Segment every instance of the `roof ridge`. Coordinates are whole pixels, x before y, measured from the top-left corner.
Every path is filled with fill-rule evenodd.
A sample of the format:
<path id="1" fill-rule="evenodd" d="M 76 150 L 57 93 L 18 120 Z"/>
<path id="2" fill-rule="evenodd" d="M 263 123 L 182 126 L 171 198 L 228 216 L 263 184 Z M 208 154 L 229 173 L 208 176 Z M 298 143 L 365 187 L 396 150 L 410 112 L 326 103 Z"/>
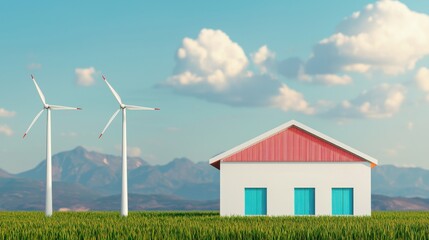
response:
<path id="1" fill-rule="evenodd" d="M 358 156 L 371 163 L 378 165 L 378 160 L 351 147 L 337 140 L 315 130 L 295 120 L 291 120 L 257 136 L 229 150 L 215 156 L 210 159 L 209 162 L 212 165 L 219 161 L 232 155 L 240 151 L 258 143 L 282 131 L 291 127 L 291 126 L 295 126 L 307 132 L 328 142 L 353 154 Z"/>

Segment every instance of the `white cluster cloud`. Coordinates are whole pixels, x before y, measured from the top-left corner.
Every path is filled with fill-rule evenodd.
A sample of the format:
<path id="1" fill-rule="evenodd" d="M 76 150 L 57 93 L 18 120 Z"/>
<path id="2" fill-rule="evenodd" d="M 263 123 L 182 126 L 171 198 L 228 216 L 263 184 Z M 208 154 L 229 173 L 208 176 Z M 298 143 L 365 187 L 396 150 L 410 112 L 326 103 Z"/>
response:
<path id="1" fill-rule="evenodd" d="M 427 93 L 426 99 L 429 101 L 429 68 L 421 67 L 417 72 L 415 79 L 417 83 L 418 87 L 426 93 Z"/>
<path id="2" fill-rule="evenodd" d="M 411 131 L 412 130 L 414 129 L 414 122 L 410 121 L 407 123 L 407 129 Z"/>
<path id="3" fill-rule="evenodd" d="M 95 82 L 94 75 L 96 72 L 95 68 L 94 67 L 90 67 L 88 68 L 77 68 L 75 69 L 76 81 L 77 84 L 83 86 L 90 86 L 94 84 Z"/>
<path id="4" fill-rule="evenodd" d="M 384 149 L 384 152 L 386 156 L 390 157 L 394 157 L 398 156 L 399 151 L 398 150 L 395 146 L 394 148 L 388 148 Z"/>
<path id="5" fill-rule="evenodd" d="M 127 146 L 127 155 L 130 157 L 141 157 L 142 153 L 142 152 L 141 148 L 137 147 L 129 146 Z M 122 151 L 122 145 L 115 145 L 115 149 L 118 151 Z"/>
<path id="6" fill-rule="evenodd" d="M 294 110 L 292 111 L 302 112 L 307 114 L 311 114 L 315 113 L 315 112 L 314 108 L 310 107 L 308 103 L 305 100 L 302 94 L 294 90 L 289 88 L 287 85 L 283 84 L 279 90 L 279 95 L 276 96 L 272 98 L 272 102 L 273 106 L 277 107 L 283 110 L 283 111 L 287 111 Z"/>
<path id="7" fill-rule="evenodd" d="M 361 12 L 356 12 L 346 19 L 339 25 L 335 34 L 321 41 L 315 46 L 312 57 L 306 62 L 305 70 L 307 74 L 331 74 L 343 71 L 364 73 L 373 70 L 380 70 L 387 74 L 397 74 L 414 68 L 416 62 L 423 57 L 429 54 L 429 16 L 412 11 L 404 4 L 395 0 L 385 0 L 367 5 Z"/>
<path id="8" fill-rule="evenodd" d="M 77 137 L 78 135 L 78 133 L 76 132 L 71 131 L 69 132 L 62 132 L 61 135 L 63 137 Z"/>
<path id="9" fill-rule="evenodd" d="M 309 106 L 303 95 L 295 90 L 291 89 L 285 84 L 276 79 L 270 72 L 275 66 L 275 54 L 269 50 L 267 46 L 262 46 L 256 53 L 252 54 L 252 62 L 259 70 L 258 74 L 248 69 L 249 61 L 245 53 L 241 47 L 230 39 L 229 36 L 220 30 L 202 29 L 197 39 L 184 38 L 182 45 L 177 52 L 175 74 L 168 79 L 166 85 L 180 93 L 190 95 L 210 101 L 217 102 L 233 106 L 242 106 L 275 107 L 287 111 L 296 111 L 308 114 L 314 113 L 314 109 Z"/>
<path id="10" fill-rule="evenodd" d="M 16 113 L 13 111 L 9 111 L 3 108 L 0 108 L 0 117 L 14 117 Z"/>
<path id="11" fill-rule="evenodd" d="M 383 83 L 368 91 L 364 91 L 357 97 L 351 100 L 346 100 L 339 104 L 334 108 L 327 112 L 328 116 L 340 118 L 386 118 L 391 117 L 400 110 L 401 105 L 404 101 L 406 92 L 404 86 L 397 84 L 391 84 Z"/>
<path id="12" fill-rule="evenodd" d="M 265 45 L 261 46 L 255 53 L 249 54 L 250 62 L 241 47 L 220 30 L 202 29 L 197 39 L 185 38 L 177 52 L 176 67 L 174 73 L 168 80 L 166 85 L 181 93 L 212 101 L 234 106 L 245 106 L 274 107 L 286 111 L 294 111 L 309 114 L 322 113 L 342 118 L 384 118 L 391 117 L 399 111 L 405 98 L 405 87 L 399 84 L 382 84 L 362 93 L 353 99 L 344 101 L 340 104 L 318 108 L 317 103 L 310 105 L 302 94 L 279 80 L 277 76 L 282 75 L 289 79 L 296 79 L 303 82 L 325 85 L 344 85 L 351 84 L 358 73 L 380 72 L 389 75 L 396 75 L 415 68 L 416 62 L 429 54 L 429 16 L 411 10 L 404 4 L 396 0 L 381 0 L 372 4 L 344 19 L 338 26 L 334 34 L 316 44 L 310 57 L 304 61 L 296 57 L 278 61 L 276 54 Z M 427 98 L 429 102 L 429 68 L 420 68 L 415 77 L 419 87 L 427 93 Z"/>
<path id="13" fill-rule="evenodd" d="M 279 62 L 276 58 L 275 53 L 269 49 L 266 45 L 263 45 L 256 53 L 252 54 L 252 58 L 253 62 L 257 67 L 261 73 L 268 74 L 274 76 L 279 73 L 289 78 L 295 78 L 301 81 L 306 82 L 310 82 L 318 84 L 327 85 L 346 85 L 351 83 L 352 79 L 349 75 L 343 74 L 344 75 L 330 74 L 320 74 L 310 75 L 305 73 L 304 65 L 302 61 L 296 58 L 292 58 L 284 60 Z"/>
<path id="14" fill-rule="evenodd" d="M 182 42 L 182 47 L 179 48 L 177 52 L 178 67 L 186 70 L 172 77 L 172 83 L 188 84 L 204 82 L 217 89 L 222 89 L 229 85 L 227 81 L 241 74 L 248 64 L 248 60 L 243 50 L 238 44 L 234 42 L 223 32 L 219 30 L 206 29 L 202 29 L 197 39 L 184 38 Z"/>
<path id="15" fill-rule="evenodd" d="M 127 151 L 128 156 L 133 157 L 140 157 L 142 154 L 142 150 L 138 147 L 132 147 L 128 146 Z"/>
<path id="16" fill-rule="evenodd" d="M 252 59 L 254 64 L 258 67 L 261 72 L 262 73 L 266 73 L 269 71 L 277 71 L 275 70 L 276 64 L 275 53 L 268 49 L 267 45 L 263 45 L 256 53 L 252 54 Z"/>
<path id="17" fill-rule="evenodd" d="M 342 75 L 342 76 L 334 74 L 318 74 L 313 77 L 309 77 L 307 78 L 311 80 L 309 81 L 313 81 L 321 83 L 327 85 L 346 85 L 352 82 L 352 78 L 350 76 L 346 75 Z"/>
<path id="18" fill-rule="evenodd" d="M 42 64 L 38 63 L 31 63 L 27 65 L 27 69 L 32 70 L 40 69 L 42 68 Z"/>
<path id="19" fill-rule="evenodd" d="M 13 130 L 7 125 L 0 125 L 0 134 L 2 134 L 6 136 L 12 136 L 13 134 Z"/>
<path id="20" fill-rule="evenodd" d="M 6 136 L 11 136 L 13 135 L 13 131 L 8 125 L 0 124 L 0 134 L 2 134 Z M 0 117 L 14 117 L 16 113 L 12 111 L 7 110 L 3 108 L 0 108 Z"/>

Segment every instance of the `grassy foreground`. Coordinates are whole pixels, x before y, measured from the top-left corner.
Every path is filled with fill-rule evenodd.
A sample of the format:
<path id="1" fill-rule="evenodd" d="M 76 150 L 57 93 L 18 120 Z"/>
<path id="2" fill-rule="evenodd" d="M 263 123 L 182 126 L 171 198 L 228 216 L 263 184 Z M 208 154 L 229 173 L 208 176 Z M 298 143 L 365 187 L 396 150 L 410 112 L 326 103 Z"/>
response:
<path id="1" fill-rule="evenodd" d="M 229 217 L 219 217 L 218 212 L 131 212 L 128 218 L 121 218 L 117 212 L 56 212 L 52 218 L 46 218 L 42 212 L 0 212 L 0 239 L 429 239 L 429 212 L 374 212 L 372 217 Z"/>

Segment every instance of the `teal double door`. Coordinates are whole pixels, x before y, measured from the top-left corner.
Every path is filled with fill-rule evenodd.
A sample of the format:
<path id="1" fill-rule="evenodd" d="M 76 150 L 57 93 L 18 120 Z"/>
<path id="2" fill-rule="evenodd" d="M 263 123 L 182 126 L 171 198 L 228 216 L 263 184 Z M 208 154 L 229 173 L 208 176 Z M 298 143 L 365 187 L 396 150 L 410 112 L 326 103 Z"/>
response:
<path id="1" fill-rule="evenodd" d="M 295 188 L 294 191 L 294 211 L 295 215 L 314 215 L 315 213 L 315 189 L 313 188 Z"/>
<path id="2" fill-rule="evenodd" d="M 353 188 L 332 188 L 332 215 L 353 215 Z"/>
<path id="3" fill-rule="evenodd" d="M 265 188 L 245 188 L 245 215 L 266 215 L 267 213 L 267 189 Z"/>

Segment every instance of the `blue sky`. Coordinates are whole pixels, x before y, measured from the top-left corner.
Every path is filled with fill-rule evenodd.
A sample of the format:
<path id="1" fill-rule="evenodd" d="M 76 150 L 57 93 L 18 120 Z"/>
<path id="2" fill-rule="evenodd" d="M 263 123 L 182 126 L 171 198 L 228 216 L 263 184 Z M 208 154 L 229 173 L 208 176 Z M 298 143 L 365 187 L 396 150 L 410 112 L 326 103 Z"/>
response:
<path id="1" fill-rule="evenodd" d="M 274 1 L 266 2 L 232 1 L 199 2 L 191 1 L 130 1 L 122 5 L 113 1 L 29 2 L 24 5 L 15 1 L 2 1 L 0 9 L 0 144 L 0 167 L 11 172 L 18 172 L 31 168 L 45 158 L 45 115 L 39 119 L 26 139 L 22 140 L 23 133 L 42 106 L 29 74 L 34 74 L 49 103 L 84 108 L 81 112 L 70 111 L 52 112 L 53 153 L 68 150 L 80 145 L 93 150 L 120 155 L 121 138 L 120 116 L 116 119 L 101 140 L 96 139 L 118 105 L 101 78 L 103 72 L 125 103 L 160 108 L 161 111 L 128 112 L 128 143 L 131 155 L 140 156 L 152 164 L 163 164 L 177 157 L 187 157 L 194 161 L 205 161 L 214 155 L 241 143 L 291 119 L 295 119 L 378 159 L 380 163 L 429 168 L 426 138 L 429 128 L 429 2 L 420 0 L 400 1 L 308 1 Z"/>

